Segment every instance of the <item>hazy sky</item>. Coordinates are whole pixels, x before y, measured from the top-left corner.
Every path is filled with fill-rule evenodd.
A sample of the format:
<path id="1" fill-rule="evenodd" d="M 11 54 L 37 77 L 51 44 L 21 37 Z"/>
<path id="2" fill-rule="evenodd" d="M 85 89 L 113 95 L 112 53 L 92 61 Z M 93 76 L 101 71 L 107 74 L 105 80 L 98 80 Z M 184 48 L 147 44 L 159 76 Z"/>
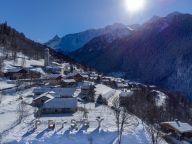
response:
<path id="1" fill-rule="evenodd" d="M 179 11 L 185 13 L 192 13 L 192 0 L 146 0 L 145 10 L 132 14 L 129 13 L 124 6 L 125 0 L 0 0 L 0 22 L 8 21 L 8 25 L 10 25 L 15 28 L 19 31 L 24 33 L 28 37 L 32 39 L 37 41 L 44 42 L 48 40 L 57 34 L 60 36 L 66 35 L 64 34 L 79 32 L 91 28 L 96 28 L 103 27 L 107 25 L 115 23 L 115 22 L 127 24 L 142 23 L 150 18 L 154 15 L 164 16 L 171 12 L 175 11 Z"/>

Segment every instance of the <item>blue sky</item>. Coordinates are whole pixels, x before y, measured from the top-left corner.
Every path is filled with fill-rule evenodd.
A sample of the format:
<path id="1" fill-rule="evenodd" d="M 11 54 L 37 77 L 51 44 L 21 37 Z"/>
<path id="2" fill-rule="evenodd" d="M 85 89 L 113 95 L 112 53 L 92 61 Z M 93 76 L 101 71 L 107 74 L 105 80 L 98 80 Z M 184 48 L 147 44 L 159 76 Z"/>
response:
<path id="1" fill-rule="evenodd" d="M 0 0 L 0 22 L 8 21 L 8 25 L 10 25 L 15 28 L 19 31 L 22 32 L 28 37 L 36 41 L 44 42 L 50 39 L 57 34 L 60 36 L 71 33 L 79 32 L 91 28 L 96 28 L 103 27 L 107 25 L 115 23 L 115 22 L 127 24 L 142 23 L 150 18 L 154 15 L 164 16 L 171 12 L 175 11 L 179 11 L 185 13 L 192 13 L 192 0 L 146 0 L 146 5 L 144 10 L 135 14 L 131 14 L 125 9 L 124 4 L 124 0 Z"/>

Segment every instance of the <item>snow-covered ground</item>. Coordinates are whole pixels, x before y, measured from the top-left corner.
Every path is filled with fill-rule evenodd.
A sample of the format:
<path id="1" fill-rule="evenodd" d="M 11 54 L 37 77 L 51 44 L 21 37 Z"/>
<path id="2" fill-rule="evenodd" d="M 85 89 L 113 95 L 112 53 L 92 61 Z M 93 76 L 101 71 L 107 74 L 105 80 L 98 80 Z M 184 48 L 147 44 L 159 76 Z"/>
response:
<path id="1" fill-rule="evenodd" d="M 34 127 L 35 119 L 33 113 L 35 109 L 29 105 L 27 107 L 28 115 L 23 119 L 21 123 L 18 123 L 18 106 L 21 101 L 19 98 L 21 96 L 23 97 L 25 102 L 30 103 L 33 98 L 29 97 L 32 93 L 32 88 L 10 95 L 5 95 L 3 100 L 0 106 L 0 125 L 1 143 L 18 144 L 29 144 L 27 143 L 38 144 L 89 144 L 91 140 L 93 144 L 114 144 L 117 139 L 117 135 L 114 115 L 112 110 L 106 106 L 97 106 L 93 103 L 84 104 L 78 103 L 78 106 L 88 109 L 88 119 L 90 123 L 90 127 L 88 129 L 84 128 L 80 122 L 77 125 L 77 130 L 70 129 L 71 121 L 73 119 L 79 122 L 83 117 L 83 112 L 79 111 L 73 114 L 55 115 L 45 115 L 40 118 L 41 124 L 35 130 Z M 125 133 L 123 137 L 123 144 L 128 143 L 133 144 L 145 144 L 150 143 L 148 136 L 140 124 L 130 133 Z M 56 122 L 56 126 L 55 130 L 48 130 L 48 120 L 53 120 Z M 104 119 L 101 124 L 100 130 L 98 128 L 98 123 L 95 118 L 99 116 Z M 64 121 L 68 122 L 64 126 L 64 128 L 61 127 Z"/>
<path id="2" fill-rule="evenodd" d="M 0 79 L 0 90 L 3 89 L 10 88 L 15 86 L 15 84 L 11 83 L 7 80 L 3 79 Z"/>

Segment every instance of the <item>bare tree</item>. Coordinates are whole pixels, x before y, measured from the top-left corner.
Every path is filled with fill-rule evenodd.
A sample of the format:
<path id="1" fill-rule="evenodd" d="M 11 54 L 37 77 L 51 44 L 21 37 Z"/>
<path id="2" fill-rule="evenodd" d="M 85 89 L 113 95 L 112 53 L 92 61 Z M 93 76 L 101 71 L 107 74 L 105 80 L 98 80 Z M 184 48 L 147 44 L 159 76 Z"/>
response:
<path id="1" fill-rule="evenodd" d="M 127 109 L 124 107 L 120 107 L 119 103 L 119 99 L 118 99 L 114 101 L 113 100 L 114 117 L 115 115 L 117 129 L 118 139 L 118 144 L 121 144 L 122 139 L 122 135 L 126 128 L 127 132 L 131 132 L 132 128 L 136 128 L 138 126 L 138 122 L 136 118 L 134 119 L 133 119 L 134 117 L 128 113 Z"/>
<path id="2" fill-rule="evenodd" d="M 23 57 L 21 62 L 21 66 L 24 67 L 26 66 L 26 61 L 25 57 Z"/>
<path id="3" fill-rule="evenodd" d="M 0 71 L 2 71 L 4 67 L 4 62 L 3 58 L 0 58 Z"/>
<path id="4" fill-rule="evenodd" d="M 148 133 L 151 139 L 151 143 L 154 144 L 160 144 L 163 140 L 163 136 L 161 132 L 158 124 L 150 125 L 145 125 L 143 122 L 143 126 L 144 128 Z"/>
<path id="5" fill-rule="evenodd" d="M 17 60 L 17 52 L 15 50 L 11 52 L 12 59 L 14 60 L 14 64 L 15 63 L 19 62 Z"/>
<path id="6" fill-rule="evenodd" d="M 0 93 L 0 104 L 1 104 L 3 97 L 2 93 Z"/>
<path id="7" fill-rule="evenodd" d="M 25 100 L 24 102 L 22 98 L 20 99 L 22 99 L 18 106 L 17 112 L 18 114 L 18 120 L 20 124 L 22 120 L 25 116 L 27 116 L 27 112 L 26 108 L 27 104 L 26 105 Z"/>

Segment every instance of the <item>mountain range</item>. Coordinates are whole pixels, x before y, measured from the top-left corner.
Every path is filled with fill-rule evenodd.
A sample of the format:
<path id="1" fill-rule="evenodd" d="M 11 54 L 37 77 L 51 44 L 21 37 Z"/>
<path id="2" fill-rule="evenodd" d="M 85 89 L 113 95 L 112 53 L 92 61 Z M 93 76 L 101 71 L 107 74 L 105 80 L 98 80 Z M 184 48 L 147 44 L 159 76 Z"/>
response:
<path id="1" fill-rule="evenodd" d="M 57 35 L 46 43 L 45 44 L 53 49 L 62 53 L 67 53 L 72 52 L 82 47 L 91 40 L 96 37 L 102 36 L 103 35 L 110 34 L 110 38 L 109 41 L 113 41 L 116 37 L 120 38 L 124 36 L 128 35 L 131 33 L 132 29 L 122 24 L 116 23 L 115 24 L 107 26 L 104 28 L 96 29 L 92 29 L 78 33 L 73 34 L 69 34 L 61 38 Z M 135 25 L 134 29 L 136 27 Z"/>
<path id="2" fill-rule="evenodd" d="M 174 12 L 164 17 L 155 16 L 145 23 L 141 25 L 135 25 L 128 27 L 121 24 L 117 24 L 110 26 L 110 29 L 106 32 L 107 27 L 103 29 L 99 29 L 97 34 L 90 36 L 90 33 L 98 30 L 90 30 L 76 34 L 68 35 L 60 39 L 55 48 L 65 52 L 68 48 L 69 56 L 81 63 L 97 69 L 98 70 L 106 73 L 123 72 L 128 79 L 134 80 L 150 84 L 154 84 L 162 87 L 179 92 L 191 98 L 192 89 L 191 91 L 192 83 L 192 15 L 188 14 L 183 14 L 178 12 Z M 83 40 L 73 47 L 74 41 Z M 64 40 L 72 36 L 71 40 L 67 41 Z M 69 43 L 65 46 L 65 42 Z"/>

